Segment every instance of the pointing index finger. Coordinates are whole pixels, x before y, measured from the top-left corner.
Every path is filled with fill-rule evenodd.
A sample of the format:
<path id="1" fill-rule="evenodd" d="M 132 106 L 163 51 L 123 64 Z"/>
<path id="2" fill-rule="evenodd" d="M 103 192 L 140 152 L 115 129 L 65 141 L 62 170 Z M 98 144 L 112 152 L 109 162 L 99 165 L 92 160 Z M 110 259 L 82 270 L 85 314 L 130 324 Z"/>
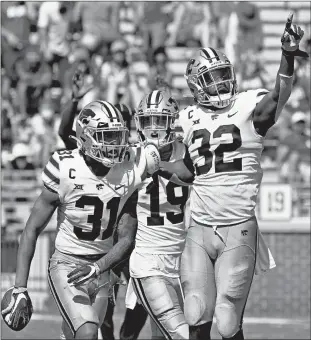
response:
<path id="1" fill-rule="evenodd" d="M 292 12 L 291 11 L 287 19 L 286 26 L 286 30 L 289 30 L 291 27 L 292 22 L 294 13 Z"/>

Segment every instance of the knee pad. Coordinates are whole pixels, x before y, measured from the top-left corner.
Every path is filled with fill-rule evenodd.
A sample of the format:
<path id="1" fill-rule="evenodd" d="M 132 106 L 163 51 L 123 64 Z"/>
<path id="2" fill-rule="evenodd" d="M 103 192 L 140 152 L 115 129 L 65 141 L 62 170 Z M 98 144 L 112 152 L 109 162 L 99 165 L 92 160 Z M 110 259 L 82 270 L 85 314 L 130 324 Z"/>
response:
<path id="1" fill-rule="evenodd" d="M 207 307 L 205 299 L 197 293 L 190 293 L 185 297 L 184 310 L 184 314 L 187 322 L 189 326 L 193 326 L 197 324 L 201 319 Z"/>
<path id="2" fill-rule="evenodd" d="M 218 331 L 223 338 L 230 338 L 232 337 L 239 331 L 240 327 L 240 319 L 237 314 L 236 311 L 235 306 L 229 302 L 225 303 L 217 304 L 215 310 L 217 325 Z"/>
<path id="3" fill-rule="evenodd" d="M 75 338 L 78 339 L 98 339 L 98 325 L 94 323 L 88 322 L 87 322 L 84 324 L 77 330 Z"/>

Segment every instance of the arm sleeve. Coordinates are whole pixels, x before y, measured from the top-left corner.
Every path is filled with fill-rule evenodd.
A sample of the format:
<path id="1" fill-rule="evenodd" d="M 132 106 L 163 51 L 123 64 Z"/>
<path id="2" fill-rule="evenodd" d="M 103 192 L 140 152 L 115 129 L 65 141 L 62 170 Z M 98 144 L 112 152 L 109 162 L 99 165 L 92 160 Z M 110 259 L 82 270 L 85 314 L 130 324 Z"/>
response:
<path id="1" fill-rule="evenodd" d="M 60 180 L 60 161 L 57 152 L 54 152 L 54 153 L 50 158 L 48 162 L 44 168 L 42 174 L 42 180 L 45 187 L 49 190 L 53 192 L 58 194 L 59 192 Z"/>

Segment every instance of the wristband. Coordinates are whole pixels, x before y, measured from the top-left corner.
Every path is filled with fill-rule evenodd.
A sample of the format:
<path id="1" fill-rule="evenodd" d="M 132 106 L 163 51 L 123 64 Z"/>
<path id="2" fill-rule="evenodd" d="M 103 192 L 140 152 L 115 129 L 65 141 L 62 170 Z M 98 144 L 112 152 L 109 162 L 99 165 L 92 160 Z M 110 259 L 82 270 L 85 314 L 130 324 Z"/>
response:
<path id="1" fill-rule="evenodd" d="M 17 294 L 27 292 L 27 288 L 25 287 L 15 287 L 14 285 L 13 293 L 19 293 Z"/>
<path id="2" fill-rule="evenodd" d="M 299 48 L 299 46 L 296 50 L 292 51 L 288 51 L 286 50 L 282 47 L 281 46 L 282 53 L 283 55 L 288 57 L 291 56 L 295 57 L 296 56 L 301 57 L 305 57 L 305 58 L 309 57 L 308 53 L 304 51 L 301 51 Z"/>

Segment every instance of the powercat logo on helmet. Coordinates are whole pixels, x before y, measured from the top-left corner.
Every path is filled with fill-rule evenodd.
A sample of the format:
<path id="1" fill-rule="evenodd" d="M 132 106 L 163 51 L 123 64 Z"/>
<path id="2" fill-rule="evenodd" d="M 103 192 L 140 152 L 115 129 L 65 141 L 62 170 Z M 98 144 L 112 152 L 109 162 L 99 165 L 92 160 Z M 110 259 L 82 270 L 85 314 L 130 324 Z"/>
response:
<path id="1" fill-rule="evenodd" d="M 90 120 L 96 116 L 96 114 L 90 109 L 86 109 L 81 112 L 81 114 L 80 119 L 83 124 L 87 125 L 90 121 Z"/>

